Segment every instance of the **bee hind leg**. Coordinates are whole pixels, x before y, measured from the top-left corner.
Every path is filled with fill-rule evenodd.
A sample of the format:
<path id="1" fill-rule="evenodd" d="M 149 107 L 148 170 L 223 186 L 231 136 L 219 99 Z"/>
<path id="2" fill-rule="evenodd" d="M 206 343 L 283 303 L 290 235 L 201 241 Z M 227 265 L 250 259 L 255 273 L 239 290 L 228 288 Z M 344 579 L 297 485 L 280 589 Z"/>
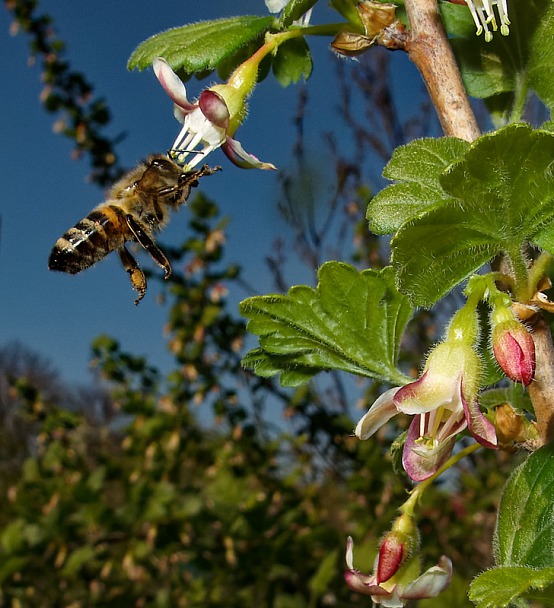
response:
<path id="1" fill-rule="evenodd" d="M 125 247 L 118 251 L 120 258 L 125 269 L 129 274 L 132 286 L 137 291 L 138 296 L 134 302 L 136 306 L 144 296 L 147 289 L 147 283 L 145 275 L 139 267 L 137 262 Z"/>
<path id="2" fill-rule="evenodd" d="M 172 269 L 169 261 L 163 252 L 155 243 L 142 226 L 129 213 L 125 217 L 127 223 L 136 240 L 149 254 L 152 258 L 164 271 L 164 278 L 167 279 L 172 275 Z"/>

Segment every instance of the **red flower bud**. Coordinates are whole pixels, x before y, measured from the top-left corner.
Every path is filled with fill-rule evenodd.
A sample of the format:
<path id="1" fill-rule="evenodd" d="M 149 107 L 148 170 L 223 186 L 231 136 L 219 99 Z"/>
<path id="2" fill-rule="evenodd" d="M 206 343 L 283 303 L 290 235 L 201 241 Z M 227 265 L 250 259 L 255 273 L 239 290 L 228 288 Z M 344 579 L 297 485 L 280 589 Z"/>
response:
<path id="1" fill-rule="evenodd" d="M 507 377 L 516 382 L 520 382 L 527 387 L 534 377 L 535 369 L 535 348 L 533 338 L 523 325 L 515 321 L 506 321 L 494 326 L 492 338 L 493 348 L 495 357 Z"/>
<path id="2" fill-rule="evenodd" d="M 389 580 L 396 573 L 403 562 L 405 557 L 405 549 L 404 542 L 401 541 L 400 536 L 405 536 L 391 531 L 385 537 L 380 545 L 377 569 L 377 585 Z"/>

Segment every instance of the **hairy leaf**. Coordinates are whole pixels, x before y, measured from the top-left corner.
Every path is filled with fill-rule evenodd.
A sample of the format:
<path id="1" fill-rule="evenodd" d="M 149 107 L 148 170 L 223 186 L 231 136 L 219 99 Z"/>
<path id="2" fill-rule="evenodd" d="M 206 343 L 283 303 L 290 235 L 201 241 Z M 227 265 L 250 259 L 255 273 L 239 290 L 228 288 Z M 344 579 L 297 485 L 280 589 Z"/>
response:
<path id="1" fill-rule="evenodd" d="M 428 211 L 403 225 L 392 242 L 392 260 L 396 270 L 401 291 L 407 293 L 416 305 L 430 306 L 468 276 L 501 252 L 518 255 L 522 244 L 527 240 L 554 253 L 554 173 L 553 169 L 554 147 L 554 134 L 534 129 L 519 123 L 479 138 L 471 147 L 463 159 L 450 166 L 439 180 L 445 192 L 445 198 Z"/>
<path id="2" fill-rule="evenodd" d="M 132 54 L 128 62 L 128 69 L 137 68 L 141 70 L 151 65 L 155 57 L 163 57 L 175 71 L 182 70 L 188 75 L 214 70 L 224 60 L 246 44 L 263 35 L 276 20 L 272 16 L 239 16 L 209 21 L 204 21 L 168 30 L 152 37 L 141 43 Z"/>
<path id="3" fill-rule="evenodd" d="M 529 567 L 518 566 L 493 568 L 478 576 L 471 584 L 469 594 L 470 599 L 480 608 L 505 608 L 521 597 L 531 597 L 535 599 L 553 599 L 554 593 L 552 587 L 554 583 L 554 568 L 545 568 L 541 570 L 535 570 Z M 540 593 L 545 589 L 547 593 Z"/>
<path id="4" fill-rule="evenodd" d="M 494 544 L 496 562 L 503 566 L 528 566 L 534 568 L 551 568 L 554 572 L 554 446 L 545 446 L 530 455 L 525 462 L 516 469 L 507 482 L 501 499 Z"/>
<path id="5" fill-rule="evenodd" d="M 552 61 L 554 54 L 554 3 L 550 2 L 546 11 L 538 26 L 531 43 L 531 52 L 528 67 L 528 81 L 530 85 L 550 108 L 554 108 L 554 79 Z"/>
<path id="6" fill-rule="evenodd" d="M 370 229 L 377 234 L 386 234 L 394 232 L 404 223 L 445 198 L 446 195 L 439 182 L 439 177 L 450 164 L 462 157 L 469 147 L 469 142 L 457 138 L 447 137 L 437 139 L 429 138 L 417 140 L 396 149 L 382 174 L 385 178 L 399 182 L 385 188 L 372 199 L 367 211 L 367 218 L 370 223 Z"/>
<path id="7" fill-rule="evenodd" d="M 381 271 L 367 270 L 360 273 L 346 263 L 328 262 L 321 267 L 318 274 L 319 282 L 316 289 L 306 286 L 293 286 L 287 295 L 271 295 L 249 298 L 240 304 L 241 314 L 249 319 L 248 330 L 259 336 L 260 348 L 248 353 L 243 360 L 244 365 L 264 377 L 281 373 L 281 385 L 295 386 L 304 382 L 321 370 L 340 370 L 397 384 L 403 384 L 409 381 L 395 366 L 400 338 L 412 311 L 407 299 L 394 288 L 394 277 L 391 267 Z"/>

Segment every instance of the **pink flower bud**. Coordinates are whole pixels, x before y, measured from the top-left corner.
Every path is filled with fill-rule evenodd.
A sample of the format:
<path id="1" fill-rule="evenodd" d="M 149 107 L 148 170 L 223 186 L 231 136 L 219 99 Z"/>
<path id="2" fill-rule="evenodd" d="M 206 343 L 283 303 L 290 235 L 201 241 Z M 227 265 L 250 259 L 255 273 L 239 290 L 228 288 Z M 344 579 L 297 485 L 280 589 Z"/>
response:
<path id="1" fill-rule="evenodd" d="M 506 376 L 515 382 L 520 382 L 527 387 L 533 379 L 535 371 L 535 348 L 533 338 L 523 325 L 515 321 L 506 321 L 494 326 L 492 338 L 493 348 L 495 357 Z"/>
<path id="2" fill-rule="evenodd" d="M 390 531 L 385 537 L 380 545 L 376 576 L 377 575 L 377 585 L 387 581 L 394 576 L 405 559 L 406 555 L 405 544 L 402 539 L 405 535 Z"/>

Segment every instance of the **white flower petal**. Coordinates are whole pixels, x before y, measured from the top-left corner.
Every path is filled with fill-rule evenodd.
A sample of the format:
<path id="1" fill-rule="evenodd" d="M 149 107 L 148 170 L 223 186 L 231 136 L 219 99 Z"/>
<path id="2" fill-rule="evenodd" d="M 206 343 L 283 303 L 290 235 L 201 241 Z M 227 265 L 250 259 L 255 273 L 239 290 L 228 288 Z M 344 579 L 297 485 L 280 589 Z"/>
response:
<path id="1" fill-rule="evenodd" d="M 253 155 L 246 152 L 240 143 L 228 136 L 227 136 L 225 144 L 222 146 L 222 150 L 231 161 L 237 166 L 247 169 L 253 168 L 271 170 L 276 170 L 276 168 L 273 164 L 261 161 Z"/>
<path id="2" fill-rule="evenodd" d="M 186 88 L 184 84 L 171 68 L 165 59 L 159 57 L 153 60 L 153 66 L 154 72 L 160 83 L 166 92 L 176 105 L 186 112 L 192 111 L 195 106 L 188 101 L 186 94 Z"/>
<path id="3" fill-rule="evenodd" d="M 365 415 L 361 418 L 356 427 L 354 432 L 357 437 L 362 440 L 368 439 L 372 435 L 391 418 L 399 412 L 393 400 L 400 387 L 393 387 L 381 395 L 373 404 Z"/>

